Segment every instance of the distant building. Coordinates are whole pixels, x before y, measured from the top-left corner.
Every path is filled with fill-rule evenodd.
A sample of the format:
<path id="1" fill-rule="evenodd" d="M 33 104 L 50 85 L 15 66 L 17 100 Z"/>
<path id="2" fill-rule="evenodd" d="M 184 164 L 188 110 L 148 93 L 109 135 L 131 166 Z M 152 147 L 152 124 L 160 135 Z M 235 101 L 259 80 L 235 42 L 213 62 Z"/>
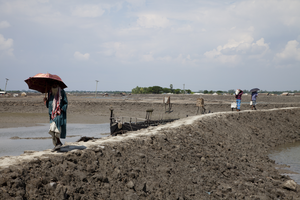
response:
<path id="1" fill-rule="evenodd" d="M 204 93 L 192 93 L 195 95 L 204 95 Z"/>

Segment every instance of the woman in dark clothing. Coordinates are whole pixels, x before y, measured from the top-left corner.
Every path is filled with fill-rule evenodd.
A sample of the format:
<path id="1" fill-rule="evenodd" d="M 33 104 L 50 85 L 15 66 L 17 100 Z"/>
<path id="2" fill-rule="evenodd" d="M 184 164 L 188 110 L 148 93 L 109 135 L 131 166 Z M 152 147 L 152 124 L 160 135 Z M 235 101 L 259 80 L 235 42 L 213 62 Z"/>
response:
<path id="1" fill-rule="evenodd" d="M 68 103 L 67 97 L 65 91 L 59 87 L 58 82 L 54 81 L 53 82 L 52 86 L 48 94 L 48 98 L 44 98 L 44 104 L 47 106 L 49 114 L 50 120 L 50 126 L 49 133 L 52 137 L 52 141 L 54 145 L 54 147 L 53 151 L 58 150 L 59 150 L 62 145 L 63 145 L 60 139 L 65 139 L 66 137 L 66 114 Z"/>

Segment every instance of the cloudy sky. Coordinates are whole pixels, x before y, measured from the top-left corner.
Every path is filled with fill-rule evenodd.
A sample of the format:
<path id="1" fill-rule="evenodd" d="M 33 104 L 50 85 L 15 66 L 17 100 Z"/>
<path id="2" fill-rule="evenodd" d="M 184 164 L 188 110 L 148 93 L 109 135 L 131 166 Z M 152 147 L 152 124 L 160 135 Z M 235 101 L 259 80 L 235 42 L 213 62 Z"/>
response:
<path id="1" fill-rule="evenodd" d="M 50 73 L 59 75 L 68 86 L 67 90 L 95 90 L 98 79 L 98 91 L 121 90 L 129 91 L 136 86 L 147 87 L 156 85 L 168 88 L 172 83 L 174 88 L 187 88 L 193 91 L 206 90 L 250 89 L 254 87 L 258 87 L 264 90 L 300 90 L 300 0 L 261 0 L 257 1 L 197 0 L 90 0 L 83 1 L 75 0 L 0 0 L 0 88 L 4 90 L 6 78 L 8 78 L 7 90 L 27 90 L 28 88 L 24 80 L 38 73 Z"/>

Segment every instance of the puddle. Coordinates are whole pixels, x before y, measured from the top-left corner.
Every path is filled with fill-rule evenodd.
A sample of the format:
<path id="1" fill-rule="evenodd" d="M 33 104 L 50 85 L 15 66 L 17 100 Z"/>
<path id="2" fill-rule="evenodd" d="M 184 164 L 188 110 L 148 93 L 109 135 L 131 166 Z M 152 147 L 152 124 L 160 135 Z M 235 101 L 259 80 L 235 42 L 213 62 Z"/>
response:
<path id="1" fill-rule="evenodd" d="M 49 127 L 49 123 L 45 124 L 38 124 L 41 126 L 28 127 L 8 128 L 4 128 L 0 129 L 0 157 L 5 156 L 17 156 L 24 153 L 24 151 L 28 150 L 41 151 L 53 148 L 52 139 L 51 140 L 48 133 Z M 103 124 L 73 124 L 69 123 L 67 126 L 67 138 L 60 140 L 64 143 L 67 142 L 75 142 L 83 136 L 99 138 L 108 136 L 110 133 L 109 123 Z M 25 137 L 27 139 L 21 139 Z"/>
<path id="2" fill-rule="evenodd" d="M 269 159 L 275 160 L 276 164 L 283 165 L 287 165 L 290 167 L 280 168 L 281 169 L 288 170 L 294 172 L 294 173 L 289 174 L 285 173 L 284 175 L 287 175 L 293 179 L 296 183 L 300 184 L 300 142 L 296 142 L 296 143 L 287 144 L 279 146 L 273 149 L 269 155 Z"/>

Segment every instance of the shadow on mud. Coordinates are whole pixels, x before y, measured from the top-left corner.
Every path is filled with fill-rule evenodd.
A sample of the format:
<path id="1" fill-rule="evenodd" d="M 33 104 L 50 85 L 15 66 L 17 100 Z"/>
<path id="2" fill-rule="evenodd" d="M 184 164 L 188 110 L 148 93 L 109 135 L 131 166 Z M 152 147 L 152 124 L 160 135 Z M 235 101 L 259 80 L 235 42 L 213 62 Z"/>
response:
<path id="1" fill-rule="evenodd" d="M 63 146 L 56 152 L 62 152 L 60 153 L 68 152 L 74 150 L 83 150 L 87 148 L 86 146 L 80 146 L 70 145 L 66 145 L 68 146 Z"/>

